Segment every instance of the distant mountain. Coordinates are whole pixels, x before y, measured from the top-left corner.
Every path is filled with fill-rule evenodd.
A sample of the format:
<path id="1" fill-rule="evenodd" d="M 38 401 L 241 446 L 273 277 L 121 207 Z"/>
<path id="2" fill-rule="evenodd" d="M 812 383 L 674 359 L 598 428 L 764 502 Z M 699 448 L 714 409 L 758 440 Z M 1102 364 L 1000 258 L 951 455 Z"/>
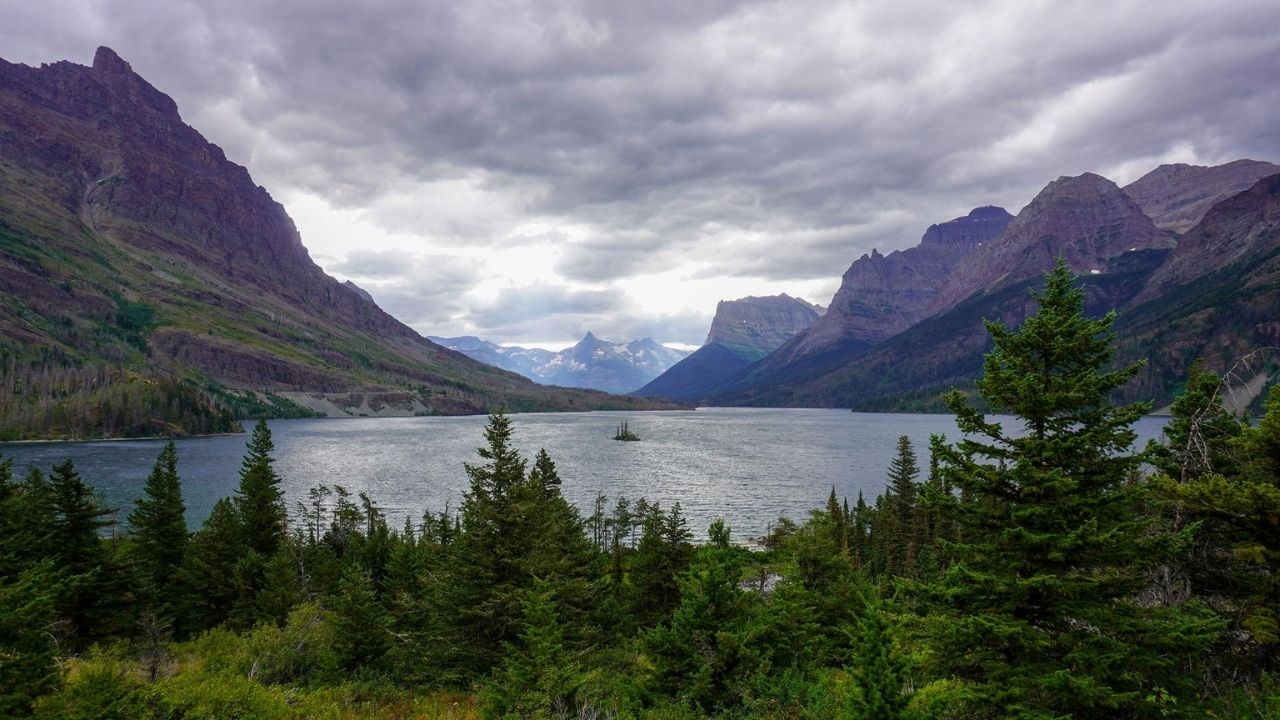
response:
<path id="1" fill-rule="evenodd" d="M 486 364 L 516 373 L 536 381 L 539 368 L 549 363 L 556 356 L 556 352 L 535 348 L 505 347 L 474 336 L 446 337 L 428 336 L 429 340 L 443 346 L 462 353 L 471 358 Z"/>
<path id="2" fill-rule="evenodd" d="M 1124 192 L 1135 201 L 1159 228 L 1184 233 L 1199 222 L 1210 208 L 1218 202 L 1248 189 L 1261 179 L 1280 172 L 1280 165 L 1247 159 L 1241 159 L 1221 165 L 1208 167 L 1183 164 L 1168 164 L 1159 166 L 1136 181 L 1124 187 Z"/>
<path id="3" fill-rule="evenodd" d="M 802 299 L 790 297 L 784 293 L 776 296 L 749 296 L 736 300 L 719 302 L 704 345 L 720 344 L 738 351 L 746 357 L 762 357 L 810 326 L 824 314 L 825 310 Z"/>
<path id="4" fill-rule="evenodd" d="M 286 211 L 238 165 L 181 119 L 175 102 L 141 78 L 112 50 L 100 47 L 90 68 L 63 61 L 37 68 L 0 61 L 0 398 L 0 438 L 184 433 L 228 430 L 236 417 L 324 412 L 334 414 L 478 413 L 500 406 L 514 411 L 638 407 L 638 400 L 548 389 L 429 342 L 378 307 L 362 290 L 329 277 L 312 261 Z"/>
<path id="5" fill-rule="evenodd" d="M 543 384 L 567 387 L 596 389 L 614 393 L 626 393 L 644 385 L 690 353 L 666 347 L 649 338 L 623 343 L 615 343 L 602 340 L 588 332 L 579 343 L 558 353 L 545 350 L 502 346 L 470 336 L 430 339 L 479 361 L 518 373 Z"/>
<path id="6" fill-rule="evenodd" d="M 696 400 L 735 377 L 744 369 L 808 328 L 823 316 L 824 309 L 801 299 L 781 294 L 776 296 L 743 298 L 719 303 L 704 346 L 637 391 L 637 395 L 663 397 L 685 400 Z"/>
<path id="7" fill-rule="evenodd" d="M 1090 310 L 1118 308 L 1136 296 L 1176 242 L 1172 236 L 1154 226 L 1133 201 L 1112 182 L 1094 174 L 1058 179 L 1045 187 L 996 238 L 971 251 L 944 280 L 925 313 L 926 319 L 878 344 L 850 341 L 830 350 L 784 362 L 776 362 L 787 346 L 749 368 L 710 400 L 719 404 L 766 404 L 861 407 L 888 397 L 901 399 L 919 392 L 931 402 L 938 388 L 970 381 L 977 373 L 988 340 L 981 319 L 997 318 L 1011 324 L 1018 322 L 1033 308 L 1025 291 L 1039 282 L 1042 273 L 1060 256 L 1088 281 Z"/>

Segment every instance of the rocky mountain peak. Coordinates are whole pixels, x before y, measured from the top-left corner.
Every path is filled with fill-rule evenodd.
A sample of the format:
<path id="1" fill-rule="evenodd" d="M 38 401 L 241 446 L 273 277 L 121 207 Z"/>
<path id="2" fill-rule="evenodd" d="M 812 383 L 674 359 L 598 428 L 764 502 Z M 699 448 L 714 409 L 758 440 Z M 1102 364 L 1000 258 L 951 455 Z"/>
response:
<path id="1" fill-rule="evenodd" d="M 1272 163 L 1247 159 L 1240 159 L 1217 166 L 1203 166 L 1184 164 L 1169 164 L 1161 165 L 1124 188 L 1124 192 L 1136 202 L 1158 227 L 1180 233 L 1185 233 L 1198 223 L 1217 202 L 1247 190 L 1260 179 L 1280 172 L 1280 166 Z"/>
<path id="2" fill-rule="evenodd" d="M 1152 276 L 1138 301 L 1151 300 L 1170 287 L 1186 283 L 1203 275 L 1207 269 L 1228 267 L 1244 258 L 1272 253 L 1280 246 L 1280 235 L 1276 230 L 1280 225 L 1280 171 L 1256 182 L 1244 191 L 1219 201 L 1206 212 L 1201 222 L 1187 232 L 1165 262 Z"/>
<path id="3" fill-rule="evenodd" d="M 1085 173 L 1078 176 L 1063 176 L 1049 183 L 1008 225 L 999 237 L 967 256 L 947 279 L 929 307 L 930 315 L 951 307 L 979 290 L 990 289 L 1035 276 L 1050 268 L 1057 257 L 1062 256 L 1076 273 L 1088 273 L 1106 267 L 1109 260 L 1131 250 L 1172 247 L 1176 242 L 1169 234 L 1157 228 L 1136 203 L 1110 180 L 1094 173 Z"/>
<path id="4" fill-rule="evenodd" d="M 821 314 L 822 308 L 784 294 L 773 296 L 759 297 L 751 296 L 729 301 L 720 301 L 704 345 L 718 342 L 732 347 L 744 349 L 754 353 L 764 354 L 780 346 L 813 323 Z"/>
<path id="5" fill-rule="evenodd" d="M 99 46 L 95 53 L 92 68 L 101 75 L 129 75 L 133 74 L 130 64 L 125 61 L 112 49 L 106 46 Z"/>
<path id="6" fill-rule="evenodd" d="M 849 267 L 827 313 L 787 349 L 787 361 L 846 343 L 878 343 L 901 332 L 925 317 L 939 287 L 960 261 L 981 246 L 1000 235 L 1013 217 L 1002 208 L 982 205 L 965 216 L 929 226 L 918 246 L 882 255 L 876 250 L 862 256 Z"/>
<path id="7" fill-rule="evenodd" d="M 983 242 L 988 241 L 999 235 L 1014 217 L 1003 208 L 994 206 L 984 206 L 972 209 L 966 216 L 930 226 L 921 239 L 920 246 L 960 246 L 967 252 Z"/>

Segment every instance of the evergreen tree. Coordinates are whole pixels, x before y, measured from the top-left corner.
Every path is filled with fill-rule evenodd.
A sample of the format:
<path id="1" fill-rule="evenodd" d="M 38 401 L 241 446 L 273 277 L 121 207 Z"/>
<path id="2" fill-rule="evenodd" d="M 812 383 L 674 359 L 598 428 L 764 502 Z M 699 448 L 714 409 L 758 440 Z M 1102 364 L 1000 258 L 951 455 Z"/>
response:
<path id="1" fill-rule="evenodd" d="M 869 603 L 862 612 L 853 665 L 850 669 L 855 679 L 856 688 L 849 717 L 855 720 L 896 720 L 903 717 L 908 700 L 905 664 L 894 645 L 885 611 L 876 603 Z"/>
<path id="2" fill-rule="evenodd" d="M 896 455 L 891 461 L 888 473 L 888 491 L 896 511 L 903 526 L 909 526 L 916 506 L 917 490 L 917 480 L 919 476 L 919 469 L 915 452 L 909 437 L 904 435 L 898 439 Z"/>
<path id="3" fill-rule="evenodd" d="M 551 719 L 568 716 L 575 711 L 575 696 L 584 679 L 580 665 L 575 656 L 566 646 L 563 629 L 557 613 L 553 590 L 546 581 L 539 580 L 524 594 L 521 630 L 517 641 L 506 644 L 503 662 L 482 694 L 485 718 Z"/>
<path id="4" fill-rule="evenodd" d="M 687 568 L 692 554 L 691 537 L 678 503 L 674 504 L 669 513 L 663 513 L 659 505 L 654 503 L 647 506 L 643 522 L 641 537 L 630 568 L 631 591 L 631 614 L 638 627 L 646 627 L 666 621 L 678 602 L 680 589 L 678 578 Z"/>
<path id="5" fill-rule="evenodd" d="M 879 527 L 883 530 L 880 534 L 881 554 L 885 559 L 884 572 L 891 576 L 910 576 L 914 571 L 917 552 L 924 542 L 923 529 L 917 501 L 919 468 L 913 447 L 908 436 L 900 436 L 897 445 L 897 453 L 891 462 L 888 474 L 888 486 L 884 510 L 893 517 L 881 517 Z"/>
<path id="6" fill-rule="evenodd" d="M 193 629 L 205 629 L 214 627 L 226 621 L 232 611 L 238 596 L 237 587 L 233 581 L 238 563 L 247 550 L 244 545 L 239 513 L 230 499 L 224 498 L 216 502 L 202 528 L 191 537 L 180 576 L 185 602 L 184 625 Z"/>
<path id="7" fill-rule="evenodd" d="M 845 515 L 837 498 L 834 486 L 832 486 L 827 502 L 826 509 L 827 516 L 834 546 L 841 552 L 847 552 L 849 548 L 849 541 L 850 531 Z"/>
<path id="8" fill-rule="evenodd" d="M 511 442 L 512 428 L 510 419 L 500 413 L 491 414 L 485 431 L 486 445 L 477 451 L 483 463 L 464 466 L 471 483 L 463 501 L 460 532 L 453 545 L 449 573 L 438 599 L 436 614 L 447 624 L 443 629 L 453 640 L 444 640 L 454 656 L 438 658 L 447 666 L 471 675 L 487 672 L 501 659 L 502 645 L 515 639 L 519 629 L 521 592 L 529 582 L 520 565 L 520 558 L 530 550 L 527 539 L 517 535 L 517 509 L 514 494 L 525 480 L 526 463 Z"/>
<path id="9" fill-rule="evenodd" d="M 1173 691 L 1178 663 L 1203 649 L 1218 627 L 1194 613 L 1140 606 L 1134 600 L 1152 556 L 1151 526 L 1141 514 L 1135 474 L 1142 457 L 1129 451 L 1135 437 L 1131 426 L 1148 408 L 1143 404 L 1116 407 L 1108 397 L 1137 372 L 1137 365 L 1108 371 L 1113 352 L 1107 334 L 1115 314 L 1092 320 L 1083 315 L 1083 294 L 1061 260 L 1034 296 L 1040 308 L 1015 332 L 988 321 L 994 347 L 986 358 L 978 389 L 994 411 L 1014 414 L 1025 424 L 1025 434 L 1011 434 L 988 420 L 957 391 L 946 396 L 966 440 L 943 451 L 944 466 L 968 500 L 956 505 L 962 540 L 948 544 L 949 566 L 937 580 L 921 588 L 933 611 L 923 624 L 922 636 L 937 675 L 959 680 L 957 696 L 976 716 L 1032 718 L 1144 716 Z"/>
<path id="10" fill-rule="evenodd" d="M 645 637 L 645 646 L 655 662 L 651 685 L 657 692 L 693 703 L 709 714 L 730 706 L 732 681 L 741 671 L 743 651 L 740 635 L 747 617 L 747 597 L 740 587 L 741 567 L 737 552 L 729 544 L 728 528 L 719 520 L 710 529 L 711 542 L 699 548 L 687 572 L 680 579 L 680 601 L 673 614 L 670 623 L 653 629 Z"/>
<path id="11" fill-rule="evenodd" d="M 177 467 L 177 456 L 175 444 L 170 440 L 162 450 L 146 482 L 144 489 L 145 496 L 137 501 L 135 509 L 128 518 L 133 531 L 134 541 L 133 548 L 147 582 L 163 612 L 171 616 L 178 601 L 174 580 L 182 562 L 188 540 L 188 532 L 185 520 L 185 509 Z"/>
<path id="12" fill-rule="evenodd" d="M 35 699 L 57 688 L 61 679 L 57 644 L 54 639 L 55 597 L 60 588 L 50 562 L 24 569 L 14 577 L 0 577 L 0 717 L 13 718 L 27 716 Z"/>
<path id="13" fill-rule="evenodd" d="M 855 567 L 860 568 L 866 567 L 870 556 L 871 509 L 865 502 L 862 491 L 859 491 L 857 502 L 853 509 L 851 527 L 851 542 Z"/>
<path id="14" fill-rule="evenodd" d="M 120 575 L 112 564 L 100 535 L 101 530 L 114 524 L 109 518 L 113 511 L 102 506 L 91 487 L 84 483 L 70 459 L 53 468 L 49 485 L 53 506 L 53 525 L 50 538 L 57 569 L 69 579 L 57 608 L 67 622 L 67 634 L 73 647 L 80 648 L 105 634 L 114 618 Z"/>
<path id="15" fill-rule="evenodd" d="M 376 596 L 373 580 L 367 571 L 352 563 L 344 569 L 337 596 L 334 601 L 334 609 L 336 617 L 335 636 L 335 647 L 341 666 L 348 671 L 362 670 L 369 672 L 378 669 L 392 645 L 392 618 Z"/>
<path id="16" fill-rule="evenodd" d="M 1164 426 L 1162 442 L 1152 444 L 1150 451 L 1153 464 L 1170 477 L 1180 482 L 1186 482 L 1210 473 L 1230 476 L 1238 473 L 1238 439 L 1247 425 L 1225 409 L 1220 392 L 1223 386 L 1222 379 L 1205 369 L 1200 361 L 1196 361 L 1190 369 L 1185 390 L 1172 402 L 1170 421 Z"/>
<path id="17" fill-rule="evenodd" d="M 272 456 L 274 448 L 270 430 L 265 420 L 259 420 L 254 428 L 240 472 L 240 481 L 236 493 L 236 507 L 240 517 L 240 524 L 244 537 L 244 545 L 264 557 L 270 557 L 278 549 L 285 536 L 287 515 L 279 478 L 274 469 L 274 460 Z"/>
<path id="18" fill-rule="evenodd" d="M 1265 405 L 1265 414 L 1255 427 L 1234 428 L 1234 418 L 1224 418 L 1223 412 L 1203 403 L 1204 394 L 1196 384 L 1189 381 L 1184 410 L 1170 421 L 1167 450 L 1159 455 L 1172 463 L 1165 469 L 1181 473 L 1182 480 L 1168 478 L 1162 486 L 1175 505 L 1174 518 L 1197 529 L 1195 551 L 1181 566 L 1194 596 L 1204 600 L 1230 620 L 1222 672 L 1228 677 L 1253 676 L 1262 671 L 1280 669 L 1280 389 L 1273 388 Z M 1201 440 L 1184 443 L 1178 433 L 1186 433 L 1186 416 L 1199 418 Z M 1188 454 L 1179 450 L 1190 446 Z"/>

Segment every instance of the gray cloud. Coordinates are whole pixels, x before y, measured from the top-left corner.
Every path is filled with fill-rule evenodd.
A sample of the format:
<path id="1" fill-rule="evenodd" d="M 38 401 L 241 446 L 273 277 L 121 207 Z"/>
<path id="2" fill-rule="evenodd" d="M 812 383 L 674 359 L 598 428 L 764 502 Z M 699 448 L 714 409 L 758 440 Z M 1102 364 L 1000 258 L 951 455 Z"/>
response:
<path id="1" fill-rule="evenodd" d="M 1280 160 L 1274 117 L 1280 106 L 1280 6 L 1272 0 L 1249 0 L 1213 5 L 1194 0 L 1160 3 L 1099 1 L 1045 5 L 1008 0 L 883 3 L 800 0 L 748 2 L 503 2 L 282 0 L 278 2 L 155 0 L 102 4 L 49 0 L 0 8 L 0 32 L 6 59 L 35 63 L 65 58 L 85 63 L 97 44 L 110 44 L 157 86 L 176 97 L 185 117 L 276 193 L 295 189 L 321 195 L 337 207 L 357 208 L 386 231 L 421 235 L 427 255 L 441 248 L 510 247 L 525 222 L 571 226 L 580 234 L 561 240 L 556 271 L 569 280 L 597 283 L 697 263 L 697 276 L 799 281 L 832 278 L 872 246 L 887 251 L 915 243 L 928 225 L 987 203 L 1016 211 L 1056 176 L 1098 170 L 1123 183 L 1167 158 L 1219 162 L 1241 157 Z M 711 308 L 691 308 L 681 316 L 658 316 L 640 304 L 545 284 L 507 293 L 485 308 L 460 297 L 476 278 L 461 266 L 452 280 L 439 273 L 392 279 L 394 259 L 354 251 L 330 269 L 369 282 L 372 293 L 408 322 L 466 322 L 502 340 L 576 334 L 585 327 L 616 335 L 661 323 L 705 322 Z"/>

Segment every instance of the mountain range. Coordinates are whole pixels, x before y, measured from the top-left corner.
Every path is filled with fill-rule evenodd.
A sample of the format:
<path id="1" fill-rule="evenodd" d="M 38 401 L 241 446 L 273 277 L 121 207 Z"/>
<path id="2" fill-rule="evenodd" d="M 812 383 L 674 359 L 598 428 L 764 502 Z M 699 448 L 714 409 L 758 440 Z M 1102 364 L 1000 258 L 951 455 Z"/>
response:
<path id="1" fill-rule="evenodd" d="M 849 407 L 857 409 L 938 409 L 937 394 L 951 387 L 969 387 L 980 370 L 982 356 L 989 347 L 984 318 L 1015 325 L 1035 309 L 1028 293 L 1059 256 L 1081 277 L 1089 313 L 1117 312 L 1118 357 L 1146 363 L 1140 375 L 1125 390 L 1126 398 L 1167 402 L 1197 357 L 1221 373 L 1257 349 L 1280 347 L 1280 323 L 1274 313 L 1280 305 L 1280 236 L 1276 214 L 1280 166 L 1250 159 L 1212 167 L 1163 165 L 1124 188 L 1094 173 L 1059 178 L 1046 186 L 1016 217 L 994 207 L 977 208 L 967 216 L 929 227 L 918 246 L 884 255 L 874 251 L 857 259 L 846 272 L 826 314 L 783 345 L 751 363 L 723 362 L 725 372 L 691 384 L 672 370 L 649 385 L 665 390 L 656 394 L 702 404 Z M 1247 401 L 1276 378 L 1274 353 L 1239 369 Z"/>
<path id="2" fill-rule="evenodd" d="M 689 352 L 664 346 L 649 338 L 620 343 L 605 341 L 588 332 L 580 342 L 559 352 L 514 346 L 502 346 L 471 336 L 448 338 L 431 336 L 430 340 L 481 362 L 517 373 L 543 384 L 567 387 L 595 389 L 613 393 L 627 393 L 641 387 L 687 356 Z"/>
<path id="3" fill-rule="evenodd" d="M 591 334 L 561 353 L 497 346 L 475 338 L 425 338 L 387 313 L 362 288 L 328 276 L 311 258 L 285 209 L 215 145 L 184 123 L 173 100 L 143 79 L 112 50 L 100 47 L 90 68 L 64 61 L 35 68 L 0 60 L 0 439 L 218 432 L 249 416 L 474 414 L 498 407 L 516 411 L 685 407 L 681 403 L 841 407 L 860 409 L 935 409 L 940 390 L 971 387 L 989 345 L 983 319 L 1016 324 L 1034 309 L 1028 293 L 1059 256 L 1080 276 L 1090 313 L 1116 312 L 1117 360 L 1145 362 L 1124 397 L 1167 403 L 1196 359 L 1238 378 L 1245 404 L 1275 380 L 1280 327 L 1280 166 L 1250 159 L 1213 166 L 1161 165 L 1123 188 L 1093 172 L 1052 181 L 1015 215 L 989 204 L 928 228 L 915 248 L 862 255 L 849 266 L 827 309 L 784 295 L 720 302 L 703 346 L 687 356 L 648 340 L 609 344 Z M 610 396 L 587 386 L 644 397 Z"/>
<path id="4" fill-rule="evenodd" d="M 182 120 L 175 102 L 139 76 L 112 49 L 99 48 L 91 68 L 63 61 L 34 68 L 0 60 L 0 401 L 0 439 L 205 432 L 230 429 L 236 418 L 250 415 L 479 413 L 499 406 L 512 410 L 570 410 L 658 407 L 654 402 L 584 391 L 547 388 L 433 343 L 380 309 L 365 292 L 327 276 L 311 259 L 285 210 L 239 166 Z"/>

